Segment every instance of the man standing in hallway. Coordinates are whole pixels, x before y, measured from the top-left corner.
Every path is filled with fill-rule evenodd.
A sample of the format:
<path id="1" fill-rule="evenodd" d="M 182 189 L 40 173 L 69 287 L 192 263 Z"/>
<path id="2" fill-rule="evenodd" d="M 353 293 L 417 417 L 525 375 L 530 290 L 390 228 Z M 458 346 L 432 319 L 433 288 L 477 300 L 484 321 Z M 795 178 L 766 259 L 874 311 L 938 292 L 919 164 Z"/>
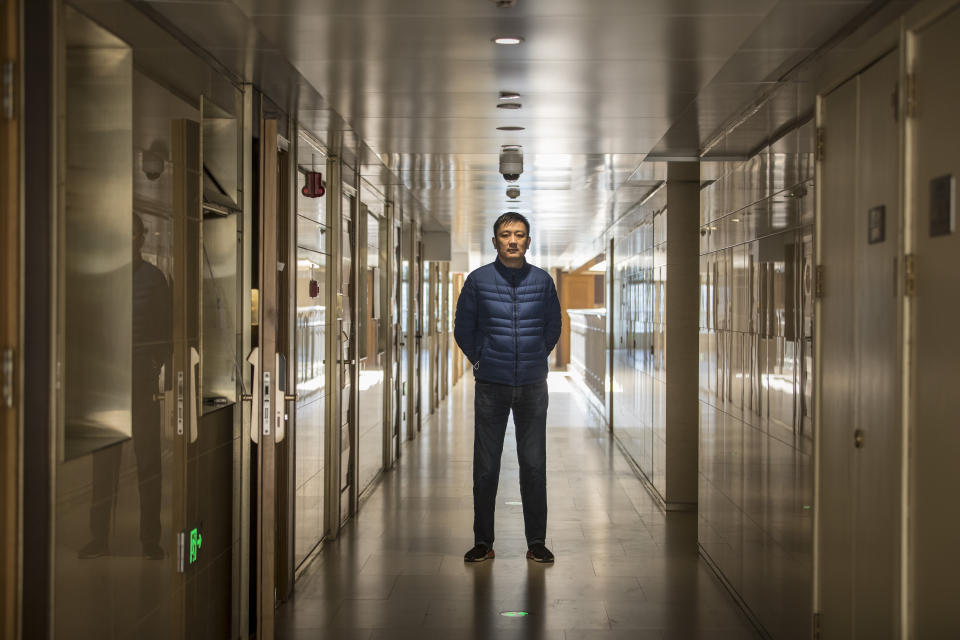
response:
<path id="1" fill-rule="evenodd" d="M 515 424 L 528 560 L 551 564 L 555 556 L 545 547 L 547 512 L 546 485 L 546 419 L 548 404 L 548 357 L 558 341 L 561 331 L 561 309 L 554 282 L 548 273 L 527 263 L 524 256 L 530 245 L 530 222 L 520 213 L 509 212 L 500 216 L 494 224 L 493 245 L 497 252 L 497 260 L 470 273 L 465 282 L 457 303 L 454 334 L 457 343 L 473 366 L 475 381 L 475 423 L 473 485 L 475 546 L 464 555 L 465 562 L 480 562 L 494 557 L 494 516 L 502 450 L 508 418 L 512 409 Z"/>

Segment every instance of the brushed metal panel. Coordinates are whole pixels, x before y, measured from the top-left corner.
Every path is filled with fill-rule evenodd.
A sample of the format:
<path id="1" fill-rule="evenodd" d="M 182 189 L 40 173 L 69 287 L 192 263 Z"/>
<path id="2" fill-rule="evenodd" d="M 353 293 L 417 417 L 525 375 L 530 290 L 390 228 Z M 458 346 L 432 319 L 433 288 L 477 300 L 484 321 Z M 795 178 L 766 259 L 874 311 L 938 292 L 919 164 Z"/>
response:
<path id="1" fill-rule="evenodd" d="M 810 249 L 810 219 L 804 215 L 812 188 L 810 166 L 802 161 L 812 129 L 799 127 L 784 134 L 747 160 L 717 163 L 707 174 L 709 182 L 701 190 L 700 280 L 701 286 L 699 543 L 772 637 L 809 638 L 812 571 L 812 443 L 798 407 L 801 384 L 796 362 L 809 333 L 797 319 L 807 304 L 798 274 Z M 809 192 L 796 198 L 783 195 L 801 181 Z"/>
<path id="2" fill-rule="evenodd" d="M 899 78 L 899 56 L 896 50 L 860 74 L 859 137 L 857 164 L 857 208 L 852 212 L 856 265 L 854 276 L 856 284 L 855 314 L 858 375 L 856 425 L 864 434 L 864 446 L 855 452 L 854 568 L 854 631 L 857 638 L 898 638 L 900 591 L 900 501 L 893 497 L 901 495 L 900 468 L 902 440 L 900 402 L 900 299 L 894 277 L 899 251 L 900 208 L 899 203 L 899 128 L 890 97 L 896 95 Z M 884 242 L 867 243 L 868 210 L 884 205 L 886 233 Z"/>
<path id="3" fill-rule="evenodd" d="M 65 86 L 63 109 L 65 115 L 61 236 L 62 253 L 61 312 L 63 396 L 62 457 L 69 459 L 131 437 L 131 347 L 133 338 L 132 271 L 133 234 L 132 230 L 133 122 L 133 55 L 129 48 L 118 44 L 111 34 L 72 9 L 67 13 L 65 65 L 61 72 Z"/>
<path id="4" fill-rule="evenodd" d="M 401 181 L 416 193 L 410 209 L 450 230 L 461 246 L 484 246 L 487 235 L 472 228 L 491 210 L 505 206 L 492 155 L 501 142 L 522 142 L 529 151 L 582 157 L 586 154 L 686 150 L 692 154 L 795 61 L 823 41 L 866 3 L 860 2 L 805 3 L 743 0 L 721 4 L 650 2 L 554 3 L 530 0 L 506 12 L 479 1 L 344 4 L 333 2 L 144 3 L 198 42 L 234 74 L 255 83 L 308 123 L 311 129 L 349 163 L 352 153 L 391 167 L 399 157 L 411 167 Z M 546 267 L 578 264 L 599 250 L 594 240 L 608 224 L 624 177 L 608 166 L 603 176 L 570 179 L 570 190 L 553 198 L 551 181 L 538 179 L 541 169 L 534 167 L 526 175 L 524 213 L 546 211 L 564 226 L 535 240 L 536 259 Z M 774 129 L 794 120 L 811 104 L 813 94 L 800 83 L 785 86 L 763 109 L 763 119 L 745 125 L 726 145 L 751 150 Z M 431 179 L 426 159 L 438 152 L 458 156 L 487 154 L 484 170 L 466 169 L 455 184 Z M 508 23 L 527 37 L 523 46 L 508 50 L 491 45 L 489 38 Z M 493 107 L 500 90 L 516 90 L 523 95 L 524 111 L 500 115 Z M 488 132 L 484 120 L 527 125 L 519 135 Z M 578 198 L 595 184 L 604 184 L 605 192 Z M 591 233 L 580 233 L 584 212 L 590 217 Z M 472 267 L 479 264 L 476 250 L 470 249 Z M 638 157 L 626 171 L 629 175 L 643 159 Z"/>
<path id="5" fill-rule="evenodd" d="M 821 190 L 822 194 L 821 247 L 822 264 L 827 278 L 819 310 L 822 328 L 820 335 L 822 357 L 818 367 L 819 377 L 820 422 L 818 429 L 820 456 L 820 520 L 824 523 L 819 532 L 821 629 L 825 638 L 850 638 L 853 633 L 852 607 L 853 603 L 853 496 L 849 490 L 855 480 L 853 469 L 853 428 L 855 416 L 851 399 L 856 397 L 856 378 L 854 340 L 854 279 L 844 275 L 854 273 L 854 257 L 850 249 L 860 236 L 849 213 L 856 210 L 856 185 L 857 115 L 859 92 L 858 82 L 855 78 L 824 98 L 822 125 L 829 137 L 830 152 L 823 161 Z"/>
<path id="6" fill-rule="evenodd" d="M 955 9 L 916 35 L 917 105 L 921 107 L 914 122 L 916 140 L 911 159 L 915 166 L 911 180 L 915 197 L 915 214 L 910 223 L 914 233 L 917 273 L 911 338 L 914 342 L 912 447 L 910 553 L 912 581 L 911 633 L 917 638 L 953 634 L 958 627 L 958 611 L 952 593 L 960 567 L 957 556 L 951 551 L 960 533 L 960 509 L 954 497 L 960 479 L 957 458 L 960 447 L 960 434 L 955 427 L 960 410 L 960 396 L 956 389 L 956 358 L 960 350 L 960 334 L 955 327 L 958 315 L 956 291 L 960 290 L 960 234 L 930 237 L 930 181 L 940 176 L 960 174 L 957 152 L 958 138 L 956 116 L 960 98 L 960 85 L 956 71 L 957 49 L 956 33 L 960 26 L 960 15 Z"/>

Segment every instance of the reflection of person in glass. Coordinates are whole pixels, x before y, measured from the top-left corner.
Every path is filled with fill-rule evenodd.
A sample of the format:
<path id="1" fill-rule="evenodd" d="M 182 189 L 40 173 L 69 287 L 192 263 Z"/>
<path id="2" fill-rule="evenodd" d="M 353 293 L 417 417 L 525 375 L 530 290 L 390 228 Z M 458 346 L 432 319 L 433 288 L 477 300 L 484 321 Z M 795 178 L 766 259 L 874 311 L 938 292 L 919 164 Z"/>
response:
<path id="1" fill-rule="evenodd" d="M 140 537 L 144 557 L 161 560 L 166 554 L 160 545 L 161 467 L 161 411 L 154 395 L 158 392 L 161 369 L 172 353 L 172 318 L 169 288 L 164 274 L 156 267 L 143 259 L 141 253 L 145 237 L 144 225 L 140 217 L 133 215 L 132 338 L 132 435 L 137 467 L 140 503 Z M 109 554 L 108 536 L 111 512 L 116 500 L 115 495 L 118 489 L 122 444 L 116 444 L 93 454 L 93 498 L 91 508 L 91 524 L 92 540 L 79 553 L 80 558 L 93 558 Z"/>

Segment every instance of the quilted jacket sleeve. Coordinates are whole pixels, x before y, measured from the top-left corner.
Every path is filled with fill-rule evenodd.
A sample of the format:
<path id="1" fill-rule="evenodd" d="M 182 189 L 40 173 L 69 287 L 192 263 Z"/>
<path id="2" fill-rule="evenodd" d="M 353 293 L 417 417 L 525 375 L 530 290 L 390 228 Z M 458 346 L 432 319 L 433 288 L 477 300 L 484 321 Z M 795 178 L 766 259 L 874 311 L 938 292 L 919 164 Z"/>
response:
<path id="1" fill-rule="evenodd" d="M 465 282 L 457 301 L 454 325 L 454 337 L 458 345 L 471 363 L 475 365 L 479 357 L 477 344 L 478 312 L 477 293 L 473 277 L 468 277 Z"/>
<path id="2" fill-rule="evenodd" d="M 561 334 L 562 317 L 561 308 L 555 285 L 551 279 L 546 301 L 545 302 L 546 315 L 544 329 L 544 340 L 548 354 L 553 350 L 557 343 Z"/>

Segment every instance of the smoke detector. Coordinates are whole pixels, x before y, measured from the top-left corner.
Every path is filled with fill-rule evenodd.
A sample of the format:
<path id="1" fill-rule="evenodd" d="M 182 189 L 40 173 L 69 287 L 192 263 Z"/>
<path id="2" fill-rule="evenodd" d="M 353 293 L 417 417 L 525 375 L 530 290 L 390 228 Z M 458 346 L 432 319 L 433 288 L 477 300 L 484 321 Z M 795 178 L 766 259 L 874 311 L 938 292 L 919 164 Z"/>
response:
<path id="1" fill-rule="evenodd" d="M 506 190 L 507 197 L 511 199 L 515 199 L 519 197 L 521 192 L 517 185 L 510 185 Z"/>

